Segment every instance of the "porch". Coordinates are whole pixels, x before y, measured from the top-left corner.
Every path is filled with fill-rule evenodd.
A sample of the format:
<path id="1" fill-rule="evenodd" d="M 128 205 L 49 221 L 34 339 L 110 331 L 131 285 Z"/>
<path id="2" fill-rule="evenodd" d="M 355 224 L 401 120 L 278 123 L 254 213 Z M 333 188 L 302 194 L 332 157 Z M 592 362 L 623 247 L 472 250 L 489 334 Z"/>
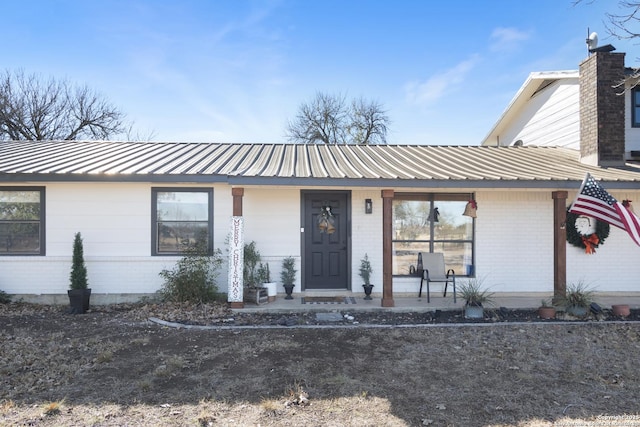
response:
<path id="1" fill-rule="evenodd" d="M 350 311 L 373 311 L 377 310 L 402 312 L 407 311 L 418 312 L 427 311 L 463 309 L 464 301 L 459 298 L 455 304 L 450 293 L 444 298 L 441 293 L 432 293 L 428 304 L 425 293 L 420 299 L 417 295 L 405 294 L 394 294 L 394 307 L 381 307 L 381 294 L 373 294 L 371 300 L 365 300 L 363 293 L 318 291 L 314 292 L 294 293 L 292 300 L 285 300 L 285 294 L 278 294 L 275 301 L 258 305 L 252 304 L 246 304 L 240 311 L 285 312 L 296 311 L 325 311 L 329 310 Z M 551 294 L 529 293 L 495 293 L 492 297 L 493 303 L 489 308 L 505 307 L 511 309 L 534 309 L 539 307 L 542 299 L 549 299 Z M 596 293 L 594 299 L 597 304 L 604 309 L 610 309 L 613 304 L 627 304 L 632 308 L 640 308 L 640 292 L 628 293 L 609 293 Z M 347 298 L 353 298 L 354 303 L 303 303 L 303 297 L 306 302 L 309 297 L 324 297 L 330 297 L 343 296 Z"/>

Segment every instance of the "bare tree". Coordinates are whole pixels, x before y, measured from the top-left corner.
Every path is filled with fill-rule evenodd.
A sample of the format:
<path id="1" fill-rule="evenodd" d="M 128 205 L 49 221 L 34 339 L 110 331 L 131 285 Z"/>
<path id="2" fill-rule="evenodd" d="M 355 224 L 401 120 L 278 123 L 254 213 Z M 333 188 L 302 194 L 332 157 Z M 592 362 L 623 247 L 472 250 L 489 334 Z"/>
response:
<path id="1" fill-rule="evenodd" d="M 351 113 L 351 121 L 349 131 L 353 143 L 362 144 L 375 144 L 377 143 L 386 144 L 387 125 L 390 121 L 383 108 L 379 103 L 361 98 L 352 102 Z"/>
<path id="2" fill-rule="evenodd" d="M 319 91 L 311 102 L 301 104 L 298 114 L 294 120 L 289 122 L 287 129 L 287 138 L 292 142 L 312 144 L 316 143 L 335 144 L 365 144 L 386 143 L 386 136 L 389 119 L 379 103 L 366 101 L 363 97 L 348 104 L 343 95 L 329 95 Z"/>
<path id="3" fill-rule="evenodd" d="M 37 74 L 26 75 L 21 71 L 13 73 L 7 70 L 0 77 L 0 139 L 9 140 L 66 140 L 89 139 L 107 139 L 111 136 L 122 133 L 125 129 L 123 122 L 124 114 L 110 104 L 103 98 L 86 86 L 74 86 L 65 80 L 58 81 L 52 78 L 43 81 Z"/>
<path id="4" fill-rule="evenodd" d="M 640 36 L 637 27 L 640 20 L 640 2 L 634 1 L 621 0 L 618 4 L 620 8 L 627 11 L 619 14 L 609 13 L 605 13 L 608 23 L 609 24 L 605 24 L 608 32 L 615 37 L 619 39 L 632 39 Z"/>
<path id="5" fill-rule="evenodd" d="M 624 12 L 618 13 L 605 13 L 606 20 L 604 22 L 605 27 L 610 35 L 618 39 L 631 39 L 639 37 L 640 35 L 634 27 L 640 22 L 640 1 L 622 0 L 618 0 L 618 8 Z M 594 3 L 598 0 L 574 0 L 573 5 L 585 4 L 589 5 Z"/>

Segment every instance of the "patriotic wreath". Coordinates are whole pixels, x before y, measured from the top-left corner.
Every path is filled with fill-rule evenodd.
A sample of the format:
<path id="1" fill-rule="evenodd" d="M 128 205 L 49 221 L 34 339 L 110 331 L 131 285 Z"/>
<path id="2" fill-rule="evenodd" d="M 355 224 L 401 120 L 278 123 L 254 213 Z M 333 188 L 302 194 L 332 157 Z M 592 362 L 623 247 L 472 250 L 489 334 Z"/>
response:
<path id="1" fill-rule="evenodd" d="M 604 243 L 605 239 L 609 236 L 610 228 L 609 224 L 603 221 L 596 221 L 595 231 L 593 234 L 586 236 L 580 233 L 576 228 L 576 220 L 580 215 L 567 211 L 566 218 L 566 233 L 567 241 L 574 246 L 584 249 L 586 254 L 592 254 L 596 252 L 595 249 Z"/>

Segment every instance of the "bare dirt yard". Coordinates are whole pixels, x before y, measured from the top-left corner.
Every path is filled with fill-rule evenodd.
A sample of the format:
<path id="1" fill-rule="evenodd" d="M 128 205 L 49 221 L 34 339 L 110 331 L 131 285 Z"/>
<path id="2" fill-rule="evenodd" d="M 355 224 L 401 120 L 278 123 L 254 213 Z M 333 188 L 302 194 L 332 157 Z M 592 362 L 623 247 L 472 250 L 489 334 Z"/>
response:
<path id="1" fill-rule="evenodd" d="M 315 314 L 292 313 L 263 316 L 233 313 L 218 306 L 195 307 L 148 305 L 125 305 L 98 307 L 83 315 L 67 315 L 65 306 L 44 307 L 25 304 L 0 304 L 0 425 L 51 426 L 67 425 L 98 426 L 579 426 L 640 426 L 640 322 L 610 318 L 577 322 L 543 322 L 535 319 L 535 313 L 498 313 L 486 323 L 463 324 L 459 313 L 437 313 L 444 322 L 438 323 L 435 314 L 335 312 L 347 320 L 321 323 Z M 175 328 L 147 320 L 153 318 L 210 327 Z"/>

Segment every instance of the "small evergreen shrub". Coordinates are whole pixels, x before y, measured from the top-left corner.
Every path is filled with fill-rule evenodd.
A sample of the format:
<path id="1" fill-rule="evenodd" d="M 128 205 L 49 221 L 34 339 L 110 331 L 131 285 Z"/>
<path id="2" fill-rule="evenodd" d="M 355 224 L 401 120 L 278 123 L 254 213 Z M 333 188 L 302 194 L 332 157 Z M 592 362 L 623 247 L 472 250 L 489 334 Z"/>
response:
<path id="1" fill-rule="evenodd" d="M 83 254 L 83 241 L 80 232 L 76 232 L 74 239 L 73 247 L 72 266 L 70 276 L 70 289 L 88 289 L 87 271 Z"/>
<path id="2" fill-rule="evenodd" d="M 283 285 L 294 285 L 295 280 L 297 271 L 295 267 L 295 259 L 292 257 L 287 257 L 282 260 L 281 280 Z"/>
<path id="3" fill-rule="evenodd" d="M 218 290 L 216 278 L 223 261 L 221 251 L 217 248 L 210 256 L 208 252 L 207 234 L 196 239 L 196 243 L 188 248 L 183 256 L 176 264 L 172 270 L 164 269 L 158 274 L 165 280 L 160 293 L 164 301 L 175 302 L 207 303 L 216 301 Z"/>
<path id="4" fill-rule="evenodd" d="M 11 302 L 11 296 L 5 292 L 1 290 L 0 291 L 0 304 L 7 304 Z"/>

